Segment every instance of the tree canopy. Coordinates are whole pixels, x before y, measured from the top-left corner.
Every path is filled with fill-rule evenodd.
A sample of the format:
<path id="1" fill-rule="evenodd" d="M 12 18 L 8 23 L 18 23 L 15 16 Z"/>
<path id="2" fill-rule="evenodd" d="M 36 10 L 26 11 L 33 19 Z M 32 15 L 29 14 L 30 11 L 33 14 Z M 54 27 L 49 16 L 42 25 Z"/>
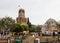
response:
<path id="1" fill-rule="evenodd" d="M 16 24 L 12 26 L 11 31 L 14 32 L 23 32 L 23 28 L 20 24 Z"/>
<path id="2" fill-rule="evenodd" d="M 24 31 L 30 30 L 28 29 L 30 28 L 26 25 L 22 25 Z"/>
<path id="3" fill-rule="evenodd" d="M 3 17 L 5 18 L 1 18 L 0 21 L 0 28 L 5 31 L 9 31 L 12 25 L 15 24 L 15 20 L 10 17 Z"/>
<path id="4" fill-rule="evenodd" d="M 32 32 L 36 32 L 37 30 L 36 29 L 37 27 L 33 25 L 33 27 L 32 25 L 30 29 L 29 27 L 29 31 Z"/>

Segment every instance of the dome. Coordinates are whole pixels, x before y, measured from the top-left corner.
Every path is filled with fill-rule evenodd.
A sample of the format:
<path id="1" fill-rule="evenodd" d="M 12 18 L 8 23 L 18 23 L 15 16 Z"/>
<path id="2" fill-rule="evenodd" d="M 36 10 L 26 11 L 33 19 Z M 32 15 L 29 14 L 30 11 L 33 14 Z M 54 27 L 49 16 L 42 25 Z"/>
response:
<path id="1" fill-rule="evenodd" d="M 22 9 L 19 9 L 19 14 L 21 12 L 25 13 L 24 9 L 20 8 Z"/>
<path id="2" fill-rule="evenodd" d="M 51 18 L 46 21 L 47 22 L 51 22 L 53 23 L 57 22 L 53 19 Z"/>
<path id="3" fill-rule="evenodd" d="M 51 27 L 56 27 L 56 21 L 55 20 L 50 18 L 50 19 L 47 20 L 45 24 L 49 25 Z"/>

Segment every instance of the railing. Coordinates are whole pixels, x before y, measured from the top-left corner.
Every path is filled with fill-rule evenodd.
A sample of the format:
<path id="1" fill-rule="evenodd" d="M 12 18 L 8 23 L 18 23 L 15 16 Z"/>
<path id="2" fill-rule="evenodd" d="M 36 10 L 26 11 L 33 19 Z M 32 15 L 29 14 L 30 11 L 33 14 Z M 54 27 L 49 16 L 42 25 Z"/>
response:
<path id="1" fill-rule="evenodd" d="M 60 39 L 59 41 L 57 40 L 48 41 L 48 38 L 47 41 L 43 42 L 39 42 L 42 43 L 60 43 Z"/>
<path id="2" fill-rule="evenodd" d="M 7 43 L 7 39 L 0 39 L 0 43 Z"/>

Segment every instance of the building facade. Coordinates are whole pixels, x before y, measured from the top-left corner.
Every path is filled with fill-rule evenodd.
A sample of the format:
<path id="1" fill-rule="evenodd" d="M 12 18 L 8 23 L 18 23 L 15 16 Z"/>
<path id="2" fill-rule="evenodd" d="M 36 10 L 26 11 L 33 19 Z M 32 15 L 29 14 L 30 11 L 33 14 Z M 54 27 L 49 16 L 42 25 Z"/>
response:
<path id="1" fill-rule="evenodd" d="M 28 20 L 29 19 L 25 17 L 25 10 L 23 9 L 19 9 L 18 16 L 16 20 L 17 23 L 23 25 L 27 25 Z"/>
<path id="2" fill-rule="evenodd" d="M 45 33 L 47 31 L 50 33 L 54 32 L 58 32 L 57 26 L 56 25 L 56 21 L 55 20 L 50 18 L 51 19 L 48 19 L 44 25 L 42 27 L 42 33 Z"/>

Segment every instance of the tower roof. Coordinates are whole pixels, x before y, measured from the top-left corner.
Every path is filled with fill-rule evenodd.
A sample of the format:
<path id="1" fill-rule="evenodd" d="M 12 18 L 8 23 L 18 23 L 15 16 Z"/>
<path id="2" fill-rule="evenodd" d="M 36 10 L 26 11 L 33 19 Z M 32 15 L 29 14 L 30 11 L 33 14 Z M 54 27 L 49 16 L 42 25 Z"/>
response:
<path id="1" fill-rule="evenodd" d="M 19 9 L 19 14 L 21 12 L 25 13 L 24 9 L 20 8 L 22 9 Z"/>
<path id="2" fill-rule="evenodd" d="M 45 24 L 47 24 L 47 27 L 48 25 L 52 27 L 56 27 L 56 21 L 54 19 L 51 18 L 47 20 Z M 46 25 L 45 26 L 46 26 Z"/>
<path id="3" fill-rule="evenodd" d="M 57 22 L 53 19 L 51 18 L 46 21 L 47 22 Z"/>

